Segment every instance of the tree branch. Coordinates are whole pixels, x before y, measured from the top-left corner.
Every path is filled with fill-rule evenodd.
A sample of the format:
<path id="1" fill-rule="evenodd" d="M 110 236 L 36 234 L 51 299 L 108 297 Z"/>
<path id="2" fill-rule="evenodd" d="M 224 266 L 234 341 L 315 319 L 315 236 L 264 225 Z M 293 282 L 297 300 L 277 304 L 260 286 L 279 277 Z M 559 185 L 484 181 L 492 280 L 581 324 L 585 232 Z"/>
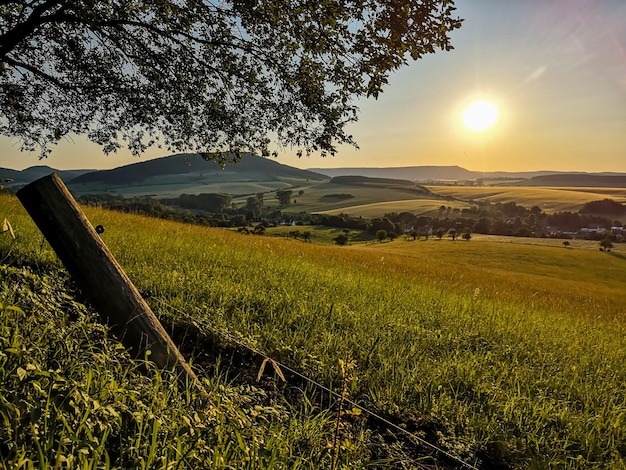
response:
<path id="1" fill-rule="evenodd" d="M 59 88 L 63 90 L 68 91 L 77 88 L 61 81 L 55 77 L 29 64 L 17 61 L 7 56 L 5 56 L 2 61 L 11 66 L 16 68 L 20 68 L 24 69 L 41 78 L 53 84 Z"/>
<path id="2" fill-rule="evenodd" d="M 13 50 L 16 46 L 27 38 L 39 26 L 45 22 L 45 17 L 42 16 L 48 11 L 55 8 L 59 4 L 61 3 L 61 0 L 48 0 L 43 3 L 35 7 L 26 21 L 22 22 L 18 25 L 4 34 L 0 38 L 0 60 L 5 58 L 8 53 Z"/>

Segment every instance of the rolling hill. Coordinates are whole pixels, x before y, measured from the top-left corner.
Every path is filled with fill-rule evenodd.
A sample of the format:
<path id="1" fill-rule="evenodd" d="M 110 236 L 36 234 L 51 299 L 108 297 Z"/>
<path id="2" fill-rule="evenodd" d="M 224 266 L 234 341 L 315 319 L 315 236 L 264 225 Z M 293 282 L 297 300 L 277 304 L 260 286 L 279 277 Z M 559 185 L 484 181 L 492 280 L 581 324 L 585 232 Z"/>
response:
<path id="1" fill-rule="evenodd" d="M 109 170 L 102 170 L 84 174 L 70 181 L 68 185 L 72 191 L 79 194 L 108 192 L 128 196 L 176 197 L 183 193 L 192 194 L 219 192 L 227 193 L 237 196 L 266 192 L 293 186 L 294 182 L 321 182 L 327 180 L 326 176 L 309 171 L 287 166 L 270 159 L 246 155 L 236 164 L 221 168 L 217 163 L 204 160 L 198 154 L 178 154 L 127 165 Z"/>
<path id="2" fill-rule="evenodd" d="M 544 170 L 537 171 L 507 172 L 501 171 L 483 172 L 468 170 L 459 166 L 408 166 L 404 167 L 389 167 L 369 168 L 357 167 L 335 168 L 312 168 L 308 170 L 331 177 L 356 176 L 362 176 L 372 178 L 402 179 L 417 182 L 446 181 L 482 180 L 491 185 L 522 185 L 545 186 L 549 185 L 570 186 L 584 186 L 623 187 L 626 177 L 625 173 L 605 172 L 597 173 L 552 171 Z M 599 180 L 603 184 L 595 184 Z M 584 184 L 576 184 L 580 181 Z"/>
<path id="3" fill-rule="evenodd" d="M 35 180 L 53 173 L 57 173 L 65 181 L 70 181 L 86 173 L 95 171 L 91 169 L 75 170 L 58 170 L 48 166 L 40 165 L 21 170 L 16 170 L 5 168 L 0 168 L 0 181 L 4 181 L 7 186 L 16 185 L 21 185 L 29 183 Z M 12 183 L 7 184 L 5 180 L 12 180 Z"/>
<path id="4" fill-rule="evenodd" d="M 556 174 L 554 175 L 546 175 L 536 176 L 524 182 L 523 185 L 528 186 L 547 186 L 570 187 L 599 187 L 622 188 L 626 188 L 626 175 L 583 174 Z"/>
<path id="5" fill-rule="evenodd" d="M 323 174 L 330 177 L 353 176 L 362 176 L 372 178 L 399 179 L 415 181 L 440 180 L 469 180 L 478 178 L 483 176 L 483 173 L 469 170 L 458 166 L 410 166 L 406 167 L 357 168 L 359 167 L 345 168 L 311 168 L 310 171 Z"/>

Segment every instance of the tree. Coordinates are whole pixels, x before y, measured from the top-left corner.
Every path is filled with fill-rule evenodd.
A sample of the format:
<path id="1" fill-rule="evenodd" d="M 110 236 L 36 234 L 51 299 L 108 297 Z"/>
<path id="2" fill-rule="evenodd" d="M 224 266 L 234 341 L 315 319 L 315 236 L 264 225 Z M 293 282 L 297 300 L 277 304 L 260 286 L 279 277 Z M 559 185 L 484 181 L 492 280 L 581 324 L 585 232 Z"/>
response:
<path id="1" fill-rule="evenodd" d="M 276 149 L 284 145 L 297 147 L 298 152 L 334 154 L 339 144 L 356 144 L 344 127 L 357 119 L 357 99 L 380 95 L 392 73 L 407 63 L 437 50 L 451 50 L 449 34 L 462 23 L 454 14 L 454 3 L 448 0 L 415 0 L 403 1 L 354 0 L 322 2 L 263 0 L 185 0 L 134 1 L 124 0 L 11 0 L 1 3 L 0 14 L 0 133 L 21 141 L 21 149 L 48 155 L 51 146 L 70 133 L 85 134 L 108 154 L 126 145 L 135 155 L 156 144 L 172 151 L 192 151 L 222 163 L 235 161 L 246 151 L 269 156 L 270 134 L 275 139 Z"/>
<path id="2" fill-rule="evenodd" d="M 294 191 L 288 190 L 277 190 L 276 193 L 276 199 L 278 199 L 280 205 L 283 206 L 289 205 L 291 201 L 291 196 L 293 192 Z"/>
<path id="3" fill-rule="evenodd" d="M 472 236 L 470 232 L 464 232 L 462 236 L 462 238 L 466 241 L 470 241 L 472 237 Z"/>
<path id="4" fill-rule="evenodd" d="M 252 216 L 252 218 L 258 218 L 261 213 L 261 203 L 256 196 L 251 196 L 246 199 L 246 207 L 245 205 L 246 210 L 250 212 Z"/>
<path id="5" fill-rule="evenodd" d="M 386 230 L 381 230 L 383 229 L 376 231 L 376 237 L 379 242 L 381 242 L 387 238 L 388 234 Z"/>
<path id="6" fill-rule="evenodd" d="M 480 217 L 473 227 L 474 232 L 478 233 L 489 234 L 491 230 L 491 219 L 487 217 Z"/>
<path id="7" fill-rule="evenodd" d="M 565 248 L 569 248 L 570 244 L 570 242 L 566 240 L 562 242 L 562 246 Z"/>
<path id="8" fill-rule="evenodd" d="M 600 250 L 610 252 L 613 247 L 613 243 L 612 242 L 609 238 L 606 238 L 600 241 Z"/>
<path id="9" fill-rule="evenodd" d="M 349 236 L 345 234 L 341 234 L 334 238 L 333 239 L 337 245 L 342 246 L 346 245 L 349 239 Z"/>

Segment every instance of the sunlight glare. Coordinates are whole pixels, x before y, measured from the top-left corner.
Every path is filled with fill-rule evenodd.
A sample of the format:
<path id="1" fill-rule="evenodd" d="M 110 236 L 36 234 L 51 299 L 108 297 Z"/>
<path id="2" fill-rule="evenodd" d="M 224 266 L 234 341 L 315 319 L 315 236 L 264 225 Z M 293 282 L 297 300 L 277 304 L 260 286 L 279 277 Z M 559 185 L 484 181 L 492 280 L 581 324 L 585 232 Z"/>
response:
<path id="1" fill-rule="evenodd" d="M 495 126 L 498 121 L 498 109 L 492 102 L 484 100 L 478 100 L 467 106 L 463 112 L 463 122 L 468 129 L 475 132 L 483 132 Z"/>

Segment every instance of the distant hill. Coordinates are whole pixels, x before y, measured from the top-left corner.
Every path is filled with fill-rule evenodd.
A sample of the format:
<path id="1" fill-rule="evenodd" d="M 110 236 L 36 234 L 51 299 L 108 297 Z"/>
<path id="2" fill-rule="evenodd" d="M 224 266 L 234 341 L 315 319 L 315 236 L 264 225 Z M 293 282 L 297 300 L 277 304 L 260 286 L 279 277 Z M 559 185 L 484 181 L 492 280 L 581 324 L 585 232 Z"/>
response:
<path id="1" fill-rule="evenodd" d="M 405 167 L 360 168 L 313 168 L 309 170 L 332 177 L 349 176 L 362 176 L 372 178 L 398 179 L 414 181 L 445 180 L 462 180 L 475 179 L 485 175 L 481 172 L 471 171 L 458 166 L 409 166 Z"/>
<path id="2" fill-rule="evenodd" d="M 525 179 L 543 175 L 559 174 L 561 172 L 544 170 L 540 171 L 518 172 L 507 172 L 501 171 L 487 172 L 483 172 L 468 170 L 459 166 L 408 166 L 404 167 L 391 167 L 369 168 L 351 167 L 353 168 L 312 168 L 309 170 L 332 177 L 343 176 L 361 176 L 373 178 L 382 178 L 410 180 L 414 182 L 449 181 L 478 180 L 476 179 Z"/>
<path id="3" fill-rule="evenodd" d="M 572 187 L 599 187 L 626 188 L 626 175 L 581 174 L 557 174 L 551 175 L 536 176 L 524 182 L 523 185 L 528 186 L 549 186 Z"/>
<path id="4" fill-rule="evenodd" d="M 77 184 L 98 183 L 114 186 L 120 186 L 144 183 L 148 180 L 160 177 L 174 177 L 178 175 L 196 176 L 198 179 L 214 181 L 224 179 L 224 174 L 229 174 L 232 181 L 233 173 L 247 180 L 275 180 L 279 178 L 293 178 L 319 180 L 328 179 L 325 175 L 280 164 L 268 158 L 258 157 L 247 154 L 236 164 L 227 166 L 223 169 L 216 163 L 205 160 L 196 154 L 178 154 L 123 166 L 109 170 L 102 170 L 84 174 L 69 182 L 73 185 Z"/>
<path id="5" fill-rule="evenodd" d="M 331 179 L 330 183 L 349 185 L 376 185 L 399 186 L 416 186 L 412 181 L 401 179 L 377 178 L 358 176 L 338 176 Z"/>
<path id="6" fill-rule="evenodd" d="M 13 180 L 12 185 L 20 186 L 26 184 L 53 173 L 57 173 L 65 181 L 70 181 L 83 174 L 95 171 L 91 169 L 77 170 L 59 170 L 46 166 L 43 165 L 39 166 L 35 166 L 22 170 L 16 170 L 4 168 L 0 168 L 0 183 L 9 187 L 11 186 L 11 184 L 3 183 L 4 180 Z"/>

